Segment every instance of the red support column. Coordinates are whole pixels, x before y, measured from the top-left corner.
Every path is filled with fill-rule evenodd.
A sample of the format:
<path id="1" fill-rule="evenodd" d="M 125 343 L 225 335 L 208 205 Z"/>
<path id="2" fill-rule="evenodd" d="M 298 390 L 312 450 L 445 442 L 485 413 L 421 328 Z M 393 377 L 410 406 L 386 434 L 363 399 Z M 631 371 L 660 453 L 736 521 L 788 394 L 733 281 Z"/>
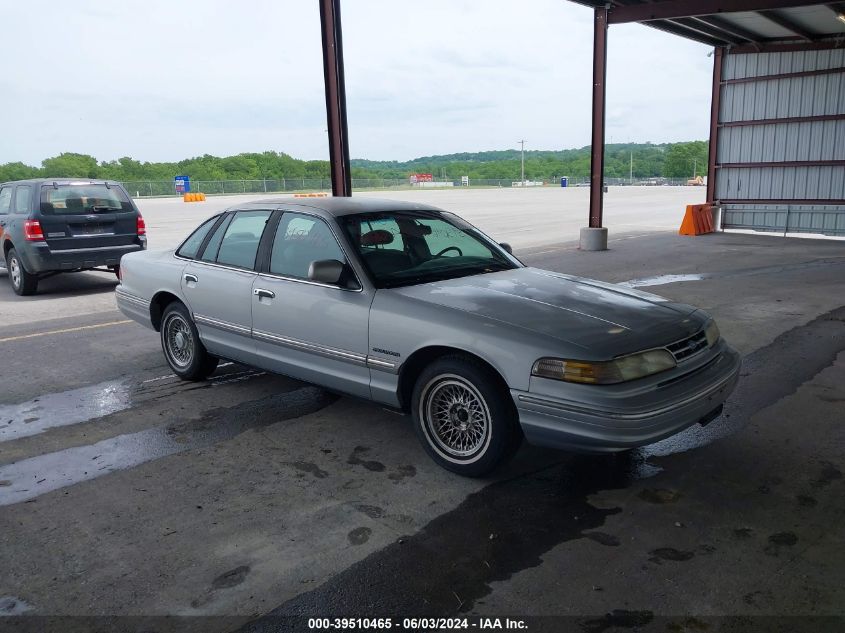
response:
<path id="1" fill-rule="evenodd" d="M 589 228 L 602 228 L 604 180 L 605 109 L 606 93 L 607 22 L 608 12 L 606 7 L 596 7 L 594 25 L 593 70 L 593 88 L 591 176 Z"/>
<path id="2" fill-rule="evenodd" d="M 712 85 L 711 104 L 710 136 L 709 141 L 708 170 L 706 198 L 708 204 L 713 204 L 715 200 L 716 182 L 716 167 L 718 147 L 719 121 L 723 57 L 724 49 L 716 46 L 714 56 L 713 81 Z"/>
<path id="3" fill-rule="evenodd" d="M 340 0 L 319 0 L 321 23 L 325 89 L 329 143 L 332 190 L 334 196 L 348 197 L 352 194 L 351 174 L 346 107 L 346 102 L 340 9 Z"/>

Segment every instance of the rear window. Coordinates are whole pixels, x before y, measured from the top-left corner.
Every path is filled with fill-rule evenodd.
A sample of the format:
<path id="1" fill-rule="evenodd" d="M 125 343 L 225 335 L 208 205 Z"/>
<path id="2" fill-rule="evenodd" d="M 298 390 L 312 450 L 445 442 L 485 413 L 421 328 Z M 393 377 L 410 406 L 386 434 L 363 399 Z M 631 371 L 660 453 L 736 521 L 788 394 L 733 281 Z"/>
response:
<path id="1" fill-rule="evenodd" d="M 122 189 L 113 185 L 108 187 L 103 184 L 80 183 L 74 184 L 43 185 L 41 189 L 41 215 L 78 215 L 113 212 L 134 212 L 131 201 Z"/>

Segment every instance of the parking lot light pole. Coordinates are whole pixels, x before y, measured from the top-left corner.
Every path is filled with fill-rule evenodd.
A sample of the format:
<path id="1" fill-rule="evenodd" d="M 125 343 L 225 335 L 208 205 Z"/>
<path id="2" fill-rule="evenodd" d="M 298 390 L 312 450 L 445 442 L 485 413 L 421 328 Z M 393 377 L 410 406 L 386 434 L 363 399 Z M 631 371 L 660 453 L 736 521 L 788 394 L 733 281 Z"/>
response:
<path id="1" fill-rule="evenodd" d="M 524 148 L 525 140 L 520 140 L 519 142 L 521 145 L 521 186 L 525 186 L 524 152 Z"/>

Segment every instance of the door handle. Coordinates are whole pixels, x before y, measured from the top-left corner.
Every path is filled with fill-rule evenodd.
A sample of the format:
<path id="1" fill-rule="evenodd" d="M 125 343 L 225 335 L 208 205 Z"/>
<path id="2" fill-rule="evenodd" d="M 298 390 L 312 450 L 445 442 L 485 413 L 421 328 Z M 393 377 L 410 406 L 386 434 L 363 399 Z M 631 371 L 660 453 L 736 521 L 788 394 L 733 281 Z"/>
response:
<path id="1" fill-rule="evenodd" d="M 259 298 L 265 297 L 264 298 L 272 299 L 276 296 L 274 292 L 269 290 L 258 288 L 253 288 L 253 294 Z"/>
<path id="2" fill-rule="evenodd" d="M 198 283 L 198 278 L 197 276 L 192 274 L 187 273 L 183 276 L 185 283 L 189 282 Z"/>

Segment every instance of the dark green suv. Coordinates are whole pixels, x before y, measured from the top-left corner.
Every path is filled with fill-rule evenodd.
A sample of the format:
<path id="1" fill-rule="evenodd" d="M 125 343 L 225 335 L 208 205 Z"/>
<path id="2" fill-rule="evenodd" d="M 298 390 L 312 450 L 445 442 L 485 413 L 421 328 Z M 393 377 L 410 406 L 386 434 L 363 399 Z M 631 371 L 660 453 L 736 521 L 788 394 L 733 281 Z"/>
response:
<path id="1" fill-rule="evenodd" d="M 35 294 L 40 279 L 60 273 L 100 269 L 113 271 L 118 274 L 121 255 L 146 248 L 146 231 L 143 218 L 124 188 L 117 183 L 79 179 L 37 179 L 0 184 L 0 244 L 3 258 L 0 268 L 6 268 L 12 288 L 19 295 Z"/>

